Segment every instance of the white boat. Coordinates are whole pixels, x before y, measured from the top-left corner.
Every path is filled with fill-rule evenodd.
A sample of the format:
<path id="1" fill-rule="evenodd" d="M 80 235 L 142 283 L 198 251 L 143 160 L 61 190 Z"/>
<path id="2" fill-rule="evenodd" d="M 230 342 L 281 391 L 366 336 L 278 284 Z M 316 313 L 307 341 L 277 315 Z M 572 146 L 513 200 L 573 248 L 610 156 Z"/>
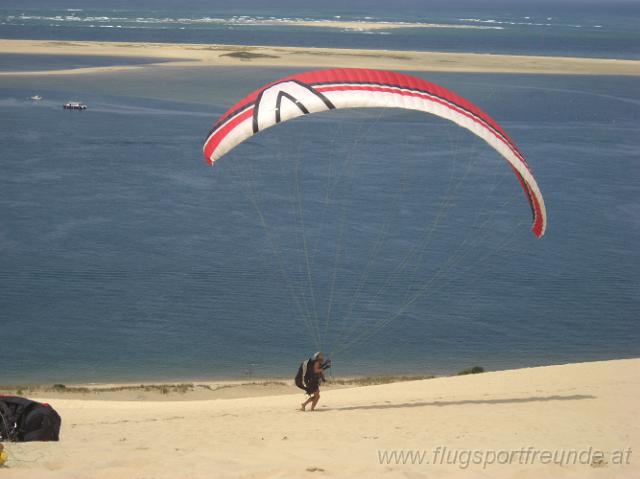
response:
<path id="1" fill-rule="evenodd" d="M 44 98 L 42 96 L 38 95 L 33 95 L 35 96 L 31 96 L 30 99 L 32 101 L 40 101 Z"/>
<path id="2" fill-rule="evenodd" d="M 64 109 L 71 110 L 86 110 L 87 108 L 86 104 L 76 101 L 72 101 L 65 103 L 63 106 Z"/>

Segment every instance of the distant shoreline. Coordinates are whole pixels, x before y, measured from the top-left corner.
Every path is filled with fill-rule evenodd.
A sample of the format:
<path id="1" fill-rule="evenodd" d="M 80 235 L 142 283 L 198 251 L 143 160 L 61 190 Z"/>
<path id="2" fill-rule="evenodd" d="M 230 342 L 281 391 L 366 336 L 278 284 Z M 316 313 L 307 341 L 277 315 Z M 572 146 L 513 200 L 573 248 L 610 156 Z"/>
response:
<path id="1" fill-rule="evenodd" d="M 299 391 L 291 377 L 249 377 L 239 378 L 191 380 L 112 381 L 58 384 L 44 383 L 0 384 L 0 395 L 35 396 L 62 399 L 77 399 L 120 400 L 124 401 L 145 399 L 173 401 L 180 400 L 225 399 L 271 395 L 291 394 Z M 322 389 L 337 389 L 388 384 L 485 373 L 484 367 L 475 366 L 449 374 L 395 374 L 334 377 L 329 373 Z"/>
<path id="2" fill-rule="evenodd" d="M 105 66 L 27 71 L 0 71 L 0 77 L 96 74 L 145 69 L 230 66 L 235 67 L 350 68 L 372 68 L 407 71 L 478 73 L 552 74 L 557 75 L 623 75 L 640 76 L 640 60 L 537 56 L 379 50 L 291 47 L 152 43 L 67 41 L 12 40 L 0 40 L 0 54 L 16 54 L 109 56 L 118 58 L 145 57 L 150 61 L 146 64 Z"/>
<path id="3" fill-rule="evenodd" d="M 232 399 L 273 395 L 291 394 L 301 391 L 295 386 L 292 378 L 248 378 L 241 379 L 190 381 L 143 381 L 65 384 L 40 384 L 0 385 L 0 394 L 61 399 L 83 399 L 128 401 L 135 400 L 174 401 L 183 401 L 213 399 Z M 323 385 L 323 389 L 337 389 L 368 386 L 429 379 L 437 377 L 432 375 L 385 375 L 379 376 L 348 377 L 331 379 Z"/>

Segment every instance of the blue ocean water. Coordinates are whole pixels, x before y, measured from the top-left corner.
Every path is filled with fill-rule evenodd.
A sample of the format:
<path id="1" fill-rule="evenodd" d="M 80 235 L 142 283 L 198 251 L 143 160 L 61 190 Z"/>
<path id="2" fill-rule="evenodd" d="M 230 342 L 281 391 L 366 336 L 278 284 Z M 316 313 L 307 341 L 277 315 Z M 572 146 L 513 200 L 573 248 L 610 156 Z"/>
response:
<path id="1" fill-rule="evenodd" d="M 640 5 L 636 2 L 617 1 L 613 2 L 564 1 L 558 2 L 452 1 L 355 2 L 264 2 L 257 0 L 220 4 L 192 0 L 185 2 L 155 1 L 131 3 L 112 0 L 106 2 L 40 1 L 30 0 L 22 2 L 6 1 L 0 8 L 0 38 L 236 44 L 251 45 L 286 45 L 293 46 L 524 54 L 624 58 L 640 58 Z M 446 28 L 392 29 L 372 30 L 298 27 L 285 25 L 296 20 L 315 21 L 337 20 L 382 23 L 387 22 L 432 23 L 456 27 L 467 26 L 472 29 Z"/>
<path id="2" fill-rule="evenodd" d="M 411 113 L 371 111 L 312 117 L 279 126 L 245 143 L 213 168 L 204 167 L 200 150 L 204 135 L 218 113 L 250 88 L 285 74 L 277 70 L 216 69 L 174 72 L 150 88 L 149 72 L 102 79 L 96 83 L 82 79 L 5 81 L 0 96 L 1 187 L 0 292 L 2 382 L 192 378 L 251 375 L 289 375 L 292 364 L 316 348 L 313 326 L 320 329 L 326 351 L 348 346 L 336 356 L 336 374 L 420 372 L 451 372 L 473 364 L 498 368 L 638 355 L 640 332 L 637 319 L 640 305 L 638 166 L 639 97 L 635 78 L 419 74 L 460 92 L 498 118 L 526 153 L 541 185 L 549 210 L 549 234 L 537 241 L 529 231 L 530 211 L 509 169 L 479 141 L 439 121 Z M 150 96 L 180 90 L 188 79 L 188 95 L 203 95 L 202 103 L 134 97 L 137 87 Z M 396 318 L 370 338 L 348 345 L 393 316 L 415 292 L 424 292 Z M 65 112 L 59 107 L 73 93 L 89 104 L 87 112 Z M 408 253 L 418 247 L 407 268 L 394 274 Z M 36 90 L 46 99 L 34 105 L 24 99 Z M 444 212 L 431 238 L 424 240 L 437 215 Z M 303 315 L 296 301 L 311 309 L 315 300 L 316 314 Z M 255 199 L 267 224 L 265 230 L 251 200 Z M 128 94 L 104 93 L 104 84 Z"/>
<path id="3" fill-rule="evenodd" d="M 640 220 L 640 121 L 640 91 L 635 77 L 416 73 L 465 96 L 496 118 L 524 151 L 542 188 L 549 214 L 548 235 L 537 241 L 529 231 L 530 211 L 516 179 L 504 162 L 478 139 L 445 122 L 411 112 L 370 110 L 333 112 L 292 121 L 252 138 L 211 168 L 204 166 L 200 146 L 217 116 L 251 90 L 295 70 L 247 68 L 168 68 L 72 77 L 2 77 L 0 87 L 0 383 L 11 383 L 289 376 L 300 360 L 318 348 L 334 353 L 335 374 L 449 373 L 477 364 L 492 369 L 637 356 L 640 351 Z M 0 25 L 0 35 L 40 31 L 46 38 L 90 39 L 71 22 L 44 33 L 36 27 Z M 324 44 L 332 35 L 283 27 L 272 31 L 291 44 Z M 392 35 L 360 35 L 367 47 L 393 46 Z M 11 58 L 20 70 L 42 67 L 40 57 Z M 63 111 L 62 103 L 78 99 L 90 105 L 85 112 Z M 140 38 L 165 42 L 172 35 L 153 31 Z M 605 56 L 612 45 L 605 41 L 591 52 Z M 56 65 L 74 65 L 76 58 L 56 58 Z M 619 49 L 619 56 L 634 57 L 633 47 Z M 554 43 L 547 42 L 543 54 L 556 54 Z M 26 100 L 35 93 L 45 97 L 40 103 Z M 164 13 L 144 11 L 147 17 L 160 18 Z M 335 15 L 363 15 L 361 10 Z M 501 42 L 507 52 L 515 43 Z"/>

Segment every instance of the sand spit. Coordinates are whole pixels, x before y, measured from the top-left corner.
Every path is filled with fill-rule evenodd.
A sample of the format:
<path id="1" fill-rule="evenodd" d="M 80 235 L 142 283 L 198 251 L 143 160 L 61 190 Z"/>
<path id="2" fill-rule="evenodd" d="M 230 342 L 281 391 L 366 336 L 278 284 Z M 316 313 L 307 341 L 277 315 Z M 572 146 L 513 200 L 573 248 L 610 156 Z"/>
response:
<path id="1" fill-rule="evenodd" d="M 611 59 L 457 53 L 316 48 L 191 44 L 176 44 L 67 41 L 0 40 L 0 53 L 24 54 L 110 56 L 116 59 L 113 66 L 78 68 L 38 71 L 2 71 L 0 76 L 35 76 L 89 74 L 150 68 L 208 67 L 217 66 L 240 66 L 312 68 L 357 67 L 407 71 L 511 73 L 585 75 L 640 75 L 640 61 Z M 149 64 L 117 65 L 117 58 L 144 57 L 149 59 Z"/>

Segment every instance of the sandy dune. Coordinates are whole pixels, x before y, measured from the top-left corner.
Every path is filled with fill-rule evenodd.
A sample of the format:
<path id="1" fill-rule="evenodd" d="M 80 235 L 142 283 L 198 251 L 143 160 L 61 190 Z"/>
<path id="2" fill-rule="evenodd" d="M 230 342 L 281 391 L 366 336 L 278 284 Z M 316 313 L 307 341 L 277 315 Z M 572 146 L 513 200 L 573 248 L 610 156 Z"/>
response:
<path id="1" fill-rule="evenodd" d="M 637 398 L 640 392 L 640 359 L 633 359 L 546 367 L 324 391 L 319 412 L 305 413 L 295 410 L 303 396 L 299 394 L 196 401 L 113 401 L 61 399 L 50 400 L 64 418 L 60 443 L 8 444 L 9 468 L 0 470 L 1 478 L 172 478 L 249 477 L 253 478 L 350 477 L 419 478 L 447 477 L 536 478 L 544 477 L 581 478 L 640 477 L 640 424 L 637 418 Z M 413 450 L 422 464 L 397 464 L 393 456 L 382 456 L 401 450 Z"/>
<path id="2" fill-rule="evenodd" d="M 125 65 L 37 71 L 2 71 L 0 76 L 30 76 L 88 74 L 146 68 L 166 68 L 202 66 L 248 66 L 311 68 L 354 67 L 412 71 L 481 72 L 589 75 L 640 75 L 640 61 L 628 60 L 533 56 L 425 52 L 282 47 L 187 44 L 170 44 L 58 41 L 20 40 L 0 40 L 0 53 L 55 55 L 76 55 L 125 57 L 149 57 L 152 63 L 144 65 Z M 174 60 L 166 63 L 153 63 L 153 59 Z"/>

